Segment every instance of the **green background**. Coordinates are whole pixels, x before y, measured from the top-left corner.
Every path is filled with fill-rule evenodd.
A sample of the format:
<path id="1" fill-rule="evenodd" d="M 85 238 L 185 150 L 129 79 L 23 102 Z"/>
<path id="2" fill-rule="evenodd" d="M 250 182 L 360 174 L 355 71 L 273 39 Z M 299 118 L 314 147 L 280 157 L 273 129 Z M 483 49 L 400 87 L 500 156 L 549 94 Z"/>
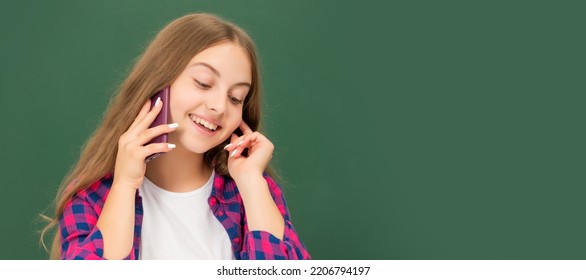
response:
<path id="1" fill-rule="evenodd" d="M 259 49 L 265 89 L 266 134 L 276 145 L 274 162 L 284 179 L 283 186 L 297 231 L 315 259 L 586 259 L 585 148 L 585 6 L 582 1 L 421 1 L 33 1 L 12 0 L 0 2 L 1 161 L 0 166 L 0 259 L 42 259 L 47 257 L 38 244 L 39 215 L 51 202 L 60 181 L 78 156 L 80 148 L 101 117 L 112 92 L 122 80 L 135 59 L 159 30 L 173 19 L 192 12 L 213 12 L 244 27 L 254 38 Z"/>

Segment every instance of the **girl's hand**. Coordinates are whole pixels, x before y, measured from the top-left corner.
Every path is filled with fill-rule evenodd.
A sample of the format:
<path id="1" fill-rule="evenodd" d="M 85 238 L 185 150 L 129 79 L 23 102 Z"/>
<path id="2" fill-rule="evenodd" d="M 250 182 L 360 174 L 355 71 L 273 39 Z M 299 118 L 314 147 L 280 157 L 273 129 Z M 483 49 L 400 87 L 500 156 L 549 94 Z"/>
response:
<path id="1" fill-rule="evenodd" d="M 136 191 L 142 184 L 146 168 L 145 158 L 149 155 L 160 152 L 170 152 L 176 145 L 165 143 L 155 143 L 143 146 L 152 139 L 165 133 L 169 133 L 173 131 L 177 128 L 178 124 L 160 125 L 152 128 L 148 128 L 162 109 L 162 102 L 159 97 L 153 108 L 149 113 L 150 103 L 150 99 L 144 104 L 138 115 L 125 133 L 120 136 L 118 143 L 118 149 L 115 166 L 114 177 L 114 183 L 132 186 Z"/>
<path id="2" fill-rule="evenodd" d="M 228 167 L 230 175 L 236 180 L 241 177 L 247 175 L 262 176 L 262 174 L 268 165 L 272 157 L 274 146 L 266 137 L 257 131 L 253 132 L 247 124 L 243 120 L 240 125 L 240 128 L 244 135 L 238 138 L 234 133 L 231 137 L 231 143 L 224 148 L 229 152 Z M 248 149 L 248 156 L 246 157 L 241 155 L 244 149 Z"/>

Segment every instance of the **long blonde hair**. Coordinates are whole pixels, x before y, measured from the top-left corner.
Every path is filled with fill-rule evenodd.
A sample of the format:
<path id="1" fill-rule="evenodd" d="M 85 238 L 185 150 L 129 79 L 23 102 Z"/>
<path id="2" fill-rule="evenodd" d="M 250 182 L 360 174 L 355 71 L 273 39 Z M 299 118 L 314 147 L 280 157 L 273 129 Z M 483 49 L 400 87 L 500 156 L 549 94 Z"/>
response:
<path id="1" fill-rule="evenodd" d="M 50 223 L 42 229 L 41 242 L 45 248 L 44 237 L 47 232 L 57 226 L 65 206 L 74 194 L 101 178 L 106 174 L 113 172 L 118 148 L 117 144 L 120 136 L 128 129 L 143 105 L 152 95 L 172 83 L 186 67 L 188 63 L 196 54 L 213 45 L 227 41 L 236 43 L 243 47 L 250 56 L 252 76 L 251 87 L 243 106 L 243 120 L 254 130 L 259 130 L 261 111 L 261 88 L 259 67 L 254 43 L 244 30 L 233 24 L 210 14 L 190 14 L 174 20 L 161 30 L 153 40 L 131 70 L 127 78 L 120 86 L 117 93 L 111 101 L 100 125 L 84 145 L 79 159 L 61 183 L 54 203 L 55 209 L 55 217 L 42 216 Z M 222 148 L 229 140 L 206 152 L 204 157 L 207 164 L 213 167 L 219 175 L 229 176 L 227 165 L 227 155 Z M 56 259 L 60 257 L 61 246 L 59 230 L 56 230 L 50 252 L 50 259 Z M 271 170 L 267 170 L 268 175 L 275 175 Z"/>

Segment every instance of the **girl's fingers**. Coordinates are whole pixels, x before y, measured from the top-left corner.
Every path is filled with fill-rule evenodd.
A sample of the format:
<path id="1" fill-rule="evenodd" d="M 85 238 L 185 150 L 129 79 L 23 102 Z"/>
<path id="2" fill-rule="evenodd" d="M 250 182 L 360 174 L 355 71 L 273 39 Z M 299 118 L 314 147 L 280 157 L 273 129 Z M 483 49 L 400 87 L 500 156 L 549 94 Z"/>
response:
<path id="1" fill-rule="evenodd" d="M 252 129 L 246 124 L 244 120 L 242 120 L 239 127 L 243 133 L 245 135 L 253 133 Z"/>
<path id="2" fill-rule="evenodd" d="M 158 115 L 161 110 L 163 101 L 162 103 L 159 97 L 155 102 L 155 104 L 151 110 L 144 117 L 132 128 L 136 134 L 137 135 L 148 128 L 152 123 Z"/>
<path id="3" fill-rule="evenodd" d="M 225 146 L 224 145 L 224 149 L 229 153 L 230 156 L 233 152 L 237 152 L 234 150 L 237 150 L 237 142 L 239 138 L 238 137 L 236 134 L 232 134 L 230 139 L 230 143 Z"/>
<path id="4" fill-rule="evenodd" d="M 172 150 L 176 147 L 174 144 L 168 143 L 154 143 L 143 147 L 140 151 L 138 156 L 142 159 L 146 159 L 149 156 L 156 153 L 163 153 L 168 152 Z"/>
<path id="5" fill-rule="evenodd" d="M 234 156 L 234 154 L 238 152 L 237 142 L 239 138 L 236 134 L 232 134 L 231 138 L 230 149 L 228 149 L 230 156 Z"/>
<path id="6" fill-rule="evenodd" d="M 237 140 L 237 147 L 243 149 L 247 147 L 253 143 L 257 140 L 258 136 L 256 133 L 254 133 L 247 135 L 243 136 Z"/>
<path id="7" fill-rule="evenodd" d="M 266 140 L 264 136 L 258 132 L 253 132 L 253 133 L 246 135 L 240 137 L 235 139 L 232 139 L 231 144 L 226 150 L 228 150 L 230 154 L 230 157 L 239 157 L 244 150 L 245 149 L 251 149 L 257 144 Z"/>
<path id="8" fill-rule="evenodd" d="M 257 131 L 252 133 L 248 135 L 242 136 L 238 143 L 237 144 L 238 147 L 243 146 L 241 147 L 246 147 L 254 145 L 256 143 L 265 142 L 263 141 L 268 141 L 268 140 L 264 135 Z"/>
<path id="9" fill-rule="evenodd" d="M 132 128 L 138 124 L 144 117 L 149 111 L 150 106 L 151 102 L 150 99 L 148 99 L 143 106 L 139 112 L 139 113 L 133 122 L 130 126 L 129 129 Z"/>
<path id="10" fill-rule="evenodd" d="M 230 138 L 230 143 L 229 143 L 226 145 L 224 147 L 225 150 L 232 151 L 235 147 L 236 149 L 236 141 L 238 138 L 236 134 L 232 134 Z"/>
<path id="11" fill-rule="evenodd" d="M 143 145 L 147 143 L 153 139 L 154 138 L 163 134 L 172 132 L 176 130 L 179 124 L 175 123 L 171 123 L 173 124 L 166 124 L 155 126 L 157 127 L 150 128 L 146 130 L 134 140 L 139 145 Z"/>

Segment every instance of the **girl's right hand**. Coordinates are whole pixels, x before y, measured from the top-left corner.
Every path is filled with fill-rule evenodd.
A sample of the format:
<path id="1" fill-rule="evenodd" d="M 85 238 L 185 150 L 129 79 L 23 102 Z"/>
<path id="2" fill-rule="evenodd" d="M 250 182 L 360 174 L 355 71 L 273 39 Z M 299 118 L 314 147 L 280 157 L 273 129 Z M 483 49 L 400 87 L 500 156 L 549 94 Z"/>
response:
<path id="1" fill-rule="evenodd" d="M 142 107 L 138 115 L 125 133 L 120 136 L 118 143 L 118 150 L 115 165 L 113 185 L 118 184 L 130 186 L 135 190 L 139 188 L 142 184 L 146 170 L 146 164 L 145 159 L 150 155 L 155 153 L 171 151 L 175 146 L 174 144 L 164 143 L 153 143 L 145 146 L 150 140 L 165 133 L 169 133 L 173 131 L 177 128 L 178 124 L 165 124 L 150 128 L 149 127 L 161 110 L 162 106 L 162 101 L 158 98 L 153 109 L 149 111 L 151 101 L 149 99 Z"/>

